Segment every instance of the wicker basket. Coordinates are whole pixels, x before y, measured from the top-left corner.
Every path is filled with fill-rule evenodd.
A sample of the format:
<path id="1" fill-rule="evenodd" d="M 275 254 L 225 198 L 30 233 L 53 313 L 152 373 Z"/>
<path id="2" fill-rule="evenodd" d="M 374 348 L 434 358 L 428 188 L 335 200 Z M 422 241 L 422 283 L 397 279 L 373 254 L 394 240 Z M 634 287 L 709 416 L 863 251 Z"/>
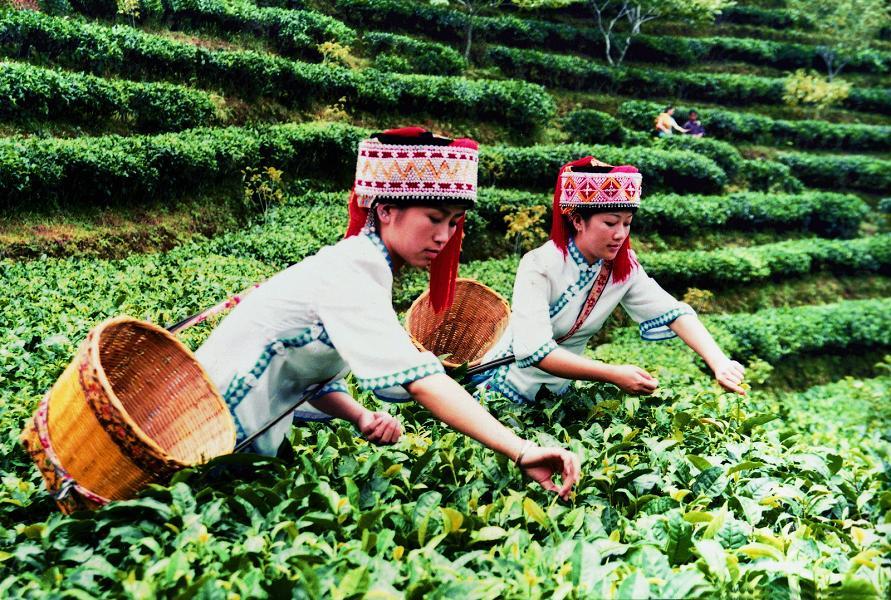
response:
<path id="1" fill-rule="evenodd" d="M 22 435 L 22 440 L 43 474 L 47 486 L 64 512 L 99 506 L 109 501 L 130 498 L 147 483 L 163 481 L 178 470 L 233 451 L 235 442 L 235 427 L 228 409 L 214 386 L 190 351 L 172 335 L 157 326 L 125 317 L 107 320 L 91 331 L 72 362 L 43 400 Z"/>
<path id="2" fill-rule="evenodd" d="M 507 325 L 510 314 L 509 305 L 505 299 L 492 289 L 472 279 L 459 278 L 456 283 L 455 300 L 449 309 L 439 314 L 434 313 L 427 291 L 417 298 L 406 314 L 406 327 L 416 345 L 437 355 L 449 355 L 442 363 L 447 367 L 453 368 L 466 364 L 472 366 L 480 362 L 485 353 L 497 342 Z"/>

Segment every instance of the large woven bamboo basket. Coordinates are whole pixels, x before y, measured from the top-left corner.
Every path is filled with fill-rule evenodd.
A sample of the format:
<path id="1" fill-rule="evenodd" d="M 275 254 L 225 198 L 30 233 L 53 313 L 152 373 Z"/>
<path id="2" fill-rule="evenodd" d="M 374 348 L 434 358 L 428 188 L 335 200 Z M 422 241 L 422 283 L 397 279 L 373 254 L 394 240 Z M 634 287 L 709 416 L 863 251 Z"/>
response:
<path id="1" fill-rule="evenodd" d="M 22 440 L 43 474 L 47 486 L 64 512 L 100 506 L 111 500 L 128 499 L 147 483 L 164 481 L 179 469 L 205 462 L 215 456 L 232 453 L 235 443 L 235 428 L 231 415 L 215 387 L 190 351 L 177 339 L 162 328 L 127 317 L 119 317 L 104 322 L 91 331 L 75 357 L 41 403 L 22 435 Z"/>
<path id="2" fill-rule="evenodd" d="M 417 298 L 406 314 L 405 325 L 416 345 L 437 355 L 448 355 L 442 362 L 447 367 L 454 368 L 466 363 L 472 366 L 480 362 L 485 353 L 495 345 L 508 323 L 510 314 L 509 303 L 494 290 L 472 279 L 459 278 L 456 283 L 455 300 L 449 309 L 439 314 L 434 313 L 429 296 L 429 289 Z"/>

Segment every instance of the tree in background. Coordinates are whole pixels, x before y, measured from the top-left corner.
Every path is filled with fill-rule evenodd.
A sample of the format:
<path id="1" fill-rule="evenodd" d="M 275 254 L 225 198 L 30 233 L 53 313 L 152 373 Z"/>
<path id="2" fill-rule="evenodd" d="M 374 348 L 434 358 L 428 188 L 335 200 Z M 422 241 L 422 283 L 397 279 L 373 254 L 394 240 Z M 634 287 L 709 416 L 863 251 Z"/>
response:
<path id="1" fill-rule="evenodd" d="M 840 80 L 833 81 L 824 79 L 821 75 L 814 71 L 809 72 L 802 69 L 795 72 L 786 79 L 783 99 L 788 105 L 796 107 L 802 106 L 807 107 L 812 107 L 814 111 L 813 118 L 818 119 L 822 111 L 844 100 L 849 95 L 851 86 L 847 82 Z"/>
<path id="2" fill-rule="evenodd" d="M 448 7 L 465 14 L 465 39 L 464 56 L 465 60 L 469 60 L 473 39 L 474 21 L 484 10 L 496 8 L 507 3 L 507 0 L 429 0 L 432 6 Z M 542 8 L 555 8 L 568 5 L 576 2 L 579 0 L 511 0 L 511 3 L 523 9 L 530 10 Z"/>
<path id="3" fill-rule="evenodd" d="M 605 56 L 610 65 L 620 66 L 633 38 L 641 33 L 641 27 L 648 22 L 664 18 L 684 19 L 690 22 L 711 22 L 722 10 L 734 4 L 732 0 L 578 0 L 587 4 L 592 10 L 597 27 L 603 38 L 605 46 Z"/>
<path id="4" fill-rule="evenodd" d="M 434 6 L 449 7 L 461 12 L 466 16 L 465 23 L 465 41 L 464 56 L 465 60 L 469 60 L 473 39 L 474 20 L 483 10 L 496 8 L 504 3 L 504 0 L 430 0 L 430 4 Z"/>
<path id="5" fill-rule="evenodd" d="M 873 48 L 880 31 L 885 27 L 891 26 L 891 10 L 886 0 L 788 0 L 787 6 L 801 18 L 805 18 L 812 23 L 815 30 L 833 41 L 819 46 L 817 50 L 826 64 L 829 81 L 833 80 L 850 61 L 864 52 Z"/>

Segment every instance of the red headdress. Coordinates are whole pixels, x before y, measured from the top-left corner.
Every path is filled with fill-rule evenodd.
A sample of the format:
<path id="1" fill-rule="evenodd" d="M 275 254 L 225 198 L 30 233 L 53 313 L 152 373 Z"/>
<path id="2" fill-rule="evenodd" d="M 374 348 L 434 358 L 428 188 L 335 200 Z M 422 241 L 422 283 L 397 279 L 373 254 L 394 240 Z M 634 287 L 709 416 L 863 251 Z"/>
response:
<path id="1" fill-rule="evenodd" d="M 474 204 L 477 192 L 478 144 L 470 139 L 451 139 L 438 137 L 419 126 L 387 130 L 359 143 L 356 176 L 349 202 L 349 222 L 346 237 L 357 235 L 369 224 L 370 209 L 376 200 L 385 198 L 387 202 L 420 202 L 432 205 L 461 204 Z M 463 232 L 464 218 L 462 217 L 453 236 L 432 262 L 430 268 L 430 296 L 433 307 L 436 313 L 446 309 L 453 303 Z"/>
<path id="2" fill-rule="evenodd" d="M 601 162 L 590 156 L 567 163 L 561 167 L 555 188 L 553 200 L 551 239 L 566 257 L 571 232 L 565 217 L 581 206 L 587 208 L 626 210 L 639 208 L 640 204 L 642 176 L 635 167 L 628 165 L 614 167 Z M 612 280 L 618 283 L 626 280 L 637 264 L 630 251 L 631 247 L 629 235 L 624 241 L 613 261 Z M 588 172 L 589 170 L 573 170 L 580 167 L 592 167 L 603 172 Z"/>

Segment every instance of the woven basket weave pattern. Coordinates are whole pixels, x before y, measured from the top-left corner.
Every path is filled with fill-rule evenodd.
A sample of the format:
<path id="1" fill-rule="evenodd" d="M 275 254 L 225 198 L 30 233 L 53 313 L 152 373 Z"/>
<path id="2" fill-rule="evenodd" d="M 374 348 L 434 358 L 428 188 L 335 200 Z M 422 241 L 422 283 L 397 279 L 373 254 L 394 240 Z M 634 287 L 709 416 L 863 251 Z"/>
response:
<path id="1" fill-rule="evenodd" d="M 416 345 L 437 355 L 449 354 L 442 362 L 445 366 L 454 368 L 466 363 L 472 366 L 480 361 L 486 352 L 497 342 L 508 323 L 510 312 L 508 302 L 489 287 L 470 279 L 459 278 L 456 283 L 455 300 L 449 309 L 437 315 L 433 310 L 428 291 L 421 295 L 412 305 L 406 315 L 406 327 Z"/>
<path id="2" fill-rule="evenodd" d="M 109 500 L 127 499 L 148 483 L 162 480 L 178 469 L 203 462 L 215 456 L 233 452 L 235 436 L 234 424 L 227 408 L 200 365 L 184 345 L 166 331 L 150 324 L 123 317 L 104 322 L 94 329 L 48 395 L 47 431 L 52 450 L 62 468 L 81 486 Z M 23 440 L 37 462 L 51 491 L 58 494 L 58 476 L 49 472 L 45 453 L 41 453 L 33 421 L 23 434 Z"/>

